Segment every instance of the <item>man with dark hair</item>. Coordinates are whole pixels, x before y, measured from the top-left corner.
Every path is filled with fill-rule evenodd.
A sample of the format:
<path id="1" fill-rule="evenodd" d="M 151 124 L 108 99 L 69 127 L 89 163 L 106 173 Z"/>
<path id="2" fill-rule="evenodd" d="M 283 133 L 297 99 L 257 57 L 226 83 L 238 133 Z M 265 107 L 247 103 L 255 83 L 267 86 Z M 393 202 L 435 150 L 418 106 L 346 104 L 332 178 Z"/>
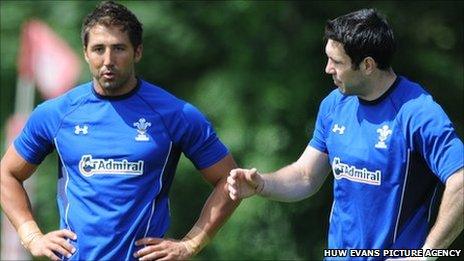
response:
<path id="1" fill-rule="evenodd" d="M 44 102 L 34 110 L 21 134 L 8 149 L 1 162 L 1 207 L 17 230 L 23 244 L 34 256 L 45 256 L 53 260 L 67 259 L 76 260 L 158 260 L 186 259 L 196 254 L 218 230 L 238 205 L 229 198 L 226 183 L 227 175 L 236 165 L 228 150 L 218 138 L 209 122 L 194 106 L 175 97 L 162 89 L 136 77 L 134 66 L 142 57 L 142 25 L 126 7 L 113 2 L 103 2 L 83 22 L 82 37 L 85 58 L 94 79 L 77 87 L 60 97 Z M 180 241 L 163 238 L 170 223 L 168 192 L 182 151 L 191 160 L 206 180 L 214 186 L 214 190 L 206 202 L 196 223 L 187 235 Z M 48 154 L 55 149 L 59 158 L 58 189 L 57 198 L 60 216 L 60 230 L 43 234 L 34 220 L 28 197 L 23 187 L 23 181 L 27 179 Z"/>
<path id="2" fill-rule="evenodd" d="M 444 111 L 421 86 L 402 76 L 397 76 L 390 65 L 395 46 L 392 30 L 386 21 L 374 10 L 366 9 L 347 14 L 327 22 L 325 33 L 326 43 L 325 50 L 328 60 L 325 71 L 332 76 L 334 83 L 338 88 L 330 93 L 321 103 L 313 136 L 306 149 L 297 161 L 273 173 L 265 175 L 258 173 L 256 169 L 234 169 L 228 177 L 229 196 L 234 200 L 251 196 L 255 194 L 281 201 L 297 201 L 308 197 L 315 193 L 325 181 L 331 165 L 334 177 L 334 199 L 330 216 L 328 248 L 345 249 L 446 249 L 463 229 L 464 196 L 463 145 Z M 440 205 L 438 190 L 443 183 L 445 187 Z M 430 216 L 438 209 L 438 215 L 434 224 Z"/>

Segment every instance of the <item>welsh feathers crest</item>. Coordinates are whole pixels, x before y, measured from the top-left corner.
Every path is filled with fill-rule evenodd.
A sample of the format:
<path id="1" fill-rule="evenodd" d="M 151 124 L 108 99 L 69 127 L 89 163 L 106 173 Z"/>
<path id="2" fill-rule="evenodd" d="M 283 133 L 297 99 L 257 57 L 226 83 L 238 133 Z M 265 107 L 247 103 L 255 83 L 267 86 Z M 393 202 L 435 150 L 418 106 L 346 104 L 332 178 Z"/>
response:
<path id="1" fill-rule="evenodd" d="M 137 135 L 135 138 L 136 141 L 148 141 L 149 139 L 149 138 L 146 134 L 147 130 L 151 125 L 151 123 L 146 121 L 146 119 L 144 118 L 140 118 L 138 121 L 138 122 L 133 123 L 134 127 L 138 128 L 137 129 L 138 134 Z"/>
<path id="2" fill-rule="evenodd" d="M 392 134 L 392 130 L 390 129 L 388 125 L 383 125 L 382 128 L 377 129 L 377 133 L 379 133 L 379 138 L 378 136 L 379 141 L 375 144 L 375 147 L 378 148 L 386 149 L 387 147 L 387 146 L 385 142 L 388 137 L 388 136 Z"/>

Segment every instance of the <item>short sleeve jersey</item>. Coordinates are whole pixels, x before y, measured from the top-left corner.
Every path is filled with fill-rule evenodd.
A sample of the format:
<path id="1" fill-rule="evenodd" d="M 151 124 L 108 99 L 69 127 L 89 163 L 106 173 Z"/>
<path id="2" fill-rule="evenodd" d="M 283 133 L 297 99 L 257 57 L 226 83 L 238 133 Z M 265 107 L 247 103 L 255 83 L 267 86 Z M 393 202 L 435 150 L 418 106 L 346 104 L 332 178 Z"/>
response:
<path id="1" fill-rule="evenodd" d="M 355 96 L 346 96 L 336 89 L 321 102 L 313 138 L 308 144 L 320 151 L 328 154 L 334 177 L 334 199 L 330 219 L 328 247 L 344 249 L 408 249 L 421 247 L 429 230 L 431 214 L 437 206 L 437 189 L 440 183 L 445 183 L 449 176 L 463 167 L 463 143 L 457 136 L 451 122 L 443 110 L 421 86 L 403 77 L 397 77 L 395 82 L 384 95 L 372 102 L 364 101 Z"/>
<path id="2" fill-rule="evenodd" d="M 57 197 L 61 227 L 69 229 L 77 234 L 77 241 L 71 241 L 77 250 L 70 259 L 75 260 L 131 260 L 136 250 L 135 241 L 144 237 L 163 237 L 169 225 L 169 214 L 168 191 L 174 176 L 179 157 L 182 151 L 199 170 L 213 165 L 228 154 L 227 148 L 221 143 L 207 119 L 193 106 L 175 97 L 166 91 L 139 79 L 137 87 L 125 95 L 111 98 L 101 96 L 95 92 L 92 83 L 87 83 L 77 87 L 61 97 L 44 102 L 35 109 L 19 137 L 15 140 L 14 145 L 19 154 L 27 161 L 34 164 L 40 164 L 45 156 L 55 149 L 59 157 L 58 190 Z"/>

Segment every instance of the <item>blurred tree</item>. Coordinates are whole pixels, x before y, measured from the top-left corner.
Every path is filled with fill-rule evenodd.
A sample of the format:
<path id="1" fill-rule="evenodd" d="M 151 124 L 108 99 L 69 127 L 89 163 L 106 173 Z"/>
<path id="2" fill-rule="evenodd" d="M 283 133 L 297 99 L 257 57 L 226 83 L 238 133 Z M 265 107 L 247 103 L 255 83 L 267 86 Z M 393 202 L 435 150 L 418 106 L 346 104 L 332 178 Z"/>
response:
<path id="1" fill-rule="evenodd" d="M 315 1 L 308 2 L 292 1 L 120 1 L 137 14 L 144 25 L 144 56 L 137 69 L 140 76 L 163 87 L 200 108 L 213 123 L 220 137 L 229 147 L 240 165 L 246 167 L 256 167 L 263 171 L 272 171 L 297 159 L 311 137 L 319 103 L 332 89 L 331 82 L 324 72 L 326 58 L 324 53 L 323 30 L 326 20 L 360 8 L 373 7 L 386 14 L 394 29 L 399 44 L 394 66 L 395 71 L 425 85 L 449 115 L 461 138 L 464 130 L 463 102 L 463 3 L 459 1 Z M 329 178 L 319 193 L 313 197 L 298 203 L 278 203 L 256 198 L 244 201 L 235 214 L 213 241 L 196 259 L 321 259 L 327 236 L 328 220 L 332 197 L 331 192 L 333 179 Z M 16 59 L 20 26 L 27 18 L 36 17 L 47 22 L 77 50 L 81 52 L 79 35 L 82 18 L 99 2 L 89 1 L 0 1 L 1 93 L 0 116 L 2 125 L 12 111 L 16 73 Z M 181 237 L 194 222 L 210 190 L 189 161 L 183 158 L 171 191 L 172 223 L 168 236 Z M 47 231 L 58 227 L 56 204 L 52 204 L 56 179 L 56 156 L 50 156 L 38 171 L 41 193 L 37 197 L 39 222 Z M 462 234 L 451 248 L 462 248 L 464 241 Z M 81 82 L 91 80 L 86 70 Z"/>

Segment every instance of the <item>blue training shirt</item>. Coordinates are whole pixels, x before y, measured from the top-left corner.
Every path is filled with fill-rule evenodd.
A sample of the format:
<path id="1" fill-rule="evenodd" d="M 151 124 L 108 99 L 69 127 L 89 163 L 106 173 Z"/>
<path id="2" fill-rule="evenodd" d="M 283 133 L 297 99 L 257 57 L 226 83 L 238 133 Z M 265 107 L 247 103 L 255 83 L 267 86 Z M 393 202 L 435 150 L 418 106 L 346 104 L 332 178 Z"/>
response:
<path id="1" fill-rule="evenodd" d="M 15 140 L 14 145 L 18 153 L 27 161 L 33 164 L 40 164 L 45 157 L 56 148 L 59 158 L 58 189 L 57 198 L 60 216 L 60 227 L 69 229 L 77 234 L 77 241 L 71 241 L 77 250 L 70 259 L 75 260 L 132 260 L 134 252 L 138 250 L 134 245 L 135 241 L 144 237 L 162 237 L 167 231 L 170 219 L 168 193 L 182 151 L 193 163 L 197 169 L 204 169 L 216 163 L 227 155 L 228 151 L 217 137 L 211 125 L 196 108 L 161 89 L 140 79 L 136 88 L 126 95 L 115 97 L 104 97 L 96 93 L 91 82 L 79 86 L 60 97 L 44 102 L 35 109 L 19 137 Z"/>
<path id="2" fill-rule="evenodd" d="M 345 96 L 337 88 L 321 102 L 313 137 L 308 145 L 328 154 L 334 177 L 334 199 L 330 219 L 328 248 L 347 249 L 406 249 L 421 248 L 429 231 L 431 215 L 437 207 L 437 188 L 452 174 L 463 167 L 463 143 L 457 136 L 450 120 L 442 109 L 420 85 L 400 76 L 383 96 L 372 102 L 364 101 L 355 96 Z"/>

